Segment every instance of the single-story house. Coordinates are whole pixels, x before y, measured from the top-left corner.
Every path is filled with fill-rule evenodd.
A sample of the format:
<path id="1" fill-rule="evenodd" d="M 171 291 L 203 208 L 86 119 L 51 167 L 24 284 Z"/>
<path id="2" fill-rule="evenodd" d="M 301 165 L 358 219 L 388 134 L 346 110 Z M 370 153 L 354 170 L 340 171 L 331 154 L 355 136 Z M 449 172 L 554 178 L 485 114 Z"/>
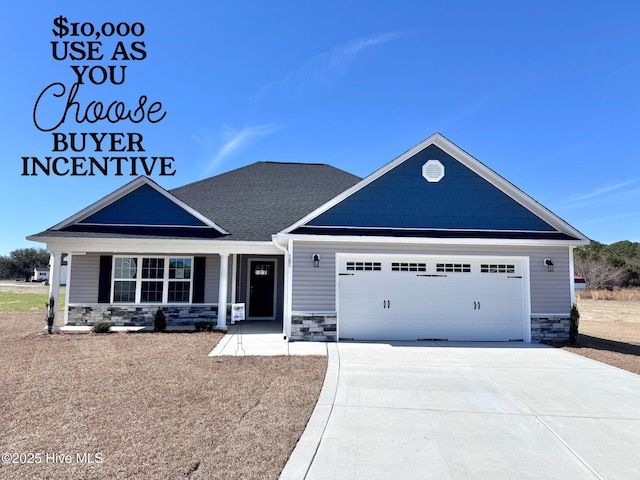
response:
<path id="1" fill-rule="evenodd" d="M 49 266 L 38 266 L 40 267 L 35 267 L 34 270 L 31 280 L 33 282 L 44 282 L 48 281 L 49 278 L 50 268 Z"/>
<path id="2" fill-rule="evenodd" d="M 185 325 L 212 319 L 221 330 L 227 328 L 232 304 L 244 304 L 245 319 L 282 322 L 283 334 L 290 340 L 387 340 L 534 341 L 568 338 L 569 313 L 575 297 L 573 274 L 573 247 L 590 243 L 587 237 L 505 179 L 442 136 L 436 133 L 363 179 L 325 164 L 259 162 L 169 191 L 143 175 L 63 221 L 28 239 L 45 243 L 54 258 L 51 277 L 59 276 L 61 251 L 69 253 L 65 325 L 86 325 L 105 320 L 115 325 L 152 325 L 155 311 L 162 308 L 170 325 Z M 59 282 L 51 281 L 52 294 Z"/>
<path id="3" fill-rule="evenodd" d="M 34 268 L 34 272 L 31 279 L 32 282 L 43 282 L 48 283 L 49 279 L 50 271 L 50 266 L 41 266 Z M 65 287 L 66 283 L 66 275 L 67 267 L 66 254 L 62 254 L 62 258 L 60 272 L 60 285 Z"/>

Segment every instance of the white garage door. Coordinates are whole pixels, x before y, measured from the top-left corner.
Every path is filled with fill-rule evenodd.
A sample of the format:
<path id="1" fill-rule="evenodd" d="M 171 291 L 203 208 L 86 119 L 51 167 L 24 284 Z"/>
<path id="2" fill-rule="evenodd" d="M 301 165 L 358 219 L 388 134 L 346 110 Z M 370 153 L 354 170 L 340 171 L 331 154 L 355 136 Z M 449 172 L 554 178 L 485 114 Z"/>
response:
<path id="1" fill-rule="evenodd" d="M 505 341 L 525 339 L 525 296 L 528 292 L 524 259 L 507 257 L 412 256 L 360 255 L 338 254 L 338 336 L 343 339 L 366 340 L 414 340 L 418 339 L 476 341 Z"/>

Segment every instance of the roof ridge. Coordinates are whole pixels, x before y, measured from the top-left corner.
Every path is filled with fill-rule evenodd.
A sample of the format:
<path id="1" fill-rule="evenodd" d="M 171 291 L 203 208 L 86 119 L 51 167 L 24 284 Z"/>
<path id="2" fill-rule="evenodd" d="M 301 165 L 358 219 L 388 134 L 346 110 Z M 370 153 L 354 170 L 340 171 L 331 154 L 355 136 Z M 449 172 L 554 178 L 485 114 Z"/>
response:
<path id="1" fill-rule="evenodd" d="M 338 167 L 334 167 L 331 165 L 326 163 L 310 162 L 312 163 L 307 162 L 303 162 L 283 161 L 260 161 L 255 163 L 279 164 L 300 165 L 326 166 L 336 168 Z"/>

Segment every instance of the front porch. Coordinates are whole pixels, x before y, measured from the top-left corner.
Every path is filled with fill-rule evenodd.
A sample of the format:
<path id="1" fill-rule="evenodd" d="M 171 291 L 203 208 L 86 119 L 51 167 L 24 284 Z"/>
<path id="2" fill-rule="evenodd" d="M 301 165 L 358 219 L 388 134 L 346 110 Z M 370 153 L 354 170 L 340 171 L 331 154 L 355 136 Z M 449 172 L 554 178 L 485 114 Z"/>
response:
<path id="1" fill-rule="evenodd" d="M 272 245 L 236 252 L 201 253 L 200 249 L 177 253 L 153 252 L 131 253 L 116 250 L 85 252 L 65 252 L 68 265 L 67 274 L 66 305 L 63 318 L 55 318 L 54 329 L 64 326 L 90 327 L 98 322 L 106 322 L 115 327 L 153 327 L 155 314 L 159 308 L 165 313 L 168 329 L 191 329 L 199 322 L 213 323 L 216 330 L 225 330 L 237 319 L 262 321 L 276 325 L 281 333 L 284 308 L 284 254 Z M 59 277 L 62 252 L 52 251 L 51 266 L 51 278 Z M 58 296 L 58 281 L 50 283 L 50 296 Z"/>

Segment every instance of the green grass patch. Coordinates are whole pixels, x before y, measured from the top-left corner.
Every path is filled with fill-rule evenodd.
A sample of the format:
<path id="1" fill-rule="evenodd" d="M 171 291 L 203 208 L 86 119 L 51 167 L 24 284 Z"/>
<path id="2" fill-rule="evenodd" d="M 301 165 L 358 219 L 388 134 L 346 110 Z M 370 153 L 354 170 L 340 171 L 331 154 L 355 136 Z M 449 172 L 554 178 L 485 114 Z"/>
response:
<path id="1" fill-rule="evenodd" d="M 46 309 L 45 305 L 48 301 L 48 287 L 42 286 L 32 287 L 29 286 L 25 287 L 9 287 L 11 288 L 0 287 L 0 312 L 17 312 L 40 311 L 45 315 Z M 61 287 L 58 302 L 58 307 L 64 306 L 65 298 L 65 289 Z"/>

